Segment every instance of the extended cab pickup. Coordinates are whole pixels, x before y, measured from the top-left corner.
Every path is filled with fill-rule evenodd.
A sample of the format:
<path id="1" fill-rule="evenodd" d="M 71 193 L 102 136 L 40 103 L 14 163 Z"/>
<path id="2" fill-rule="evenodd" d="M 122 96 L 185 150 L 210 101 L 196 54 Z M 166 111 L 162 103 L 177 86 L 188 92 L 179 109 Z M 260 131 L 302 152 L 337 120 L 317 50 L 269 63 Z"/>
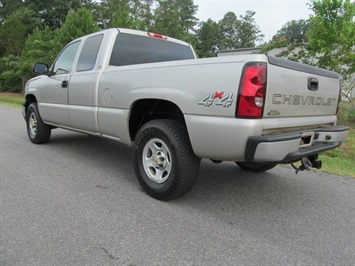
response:
<path id="1" fill-rule="evenodd" d="M 49 142 L 52 129 L 57 127 L 112 139 L 134 147 L 134 167 L 138 181 L 148 194 L 160 200 L 168 200 L 184 195 L 192 188 L 198 175 L 201 157 L 217 162 L 233 161 L 244 170 L 256 172 L 266 171 L 281 163 L 303 162 L 297 170 L 322 167 L 317 154 L 341 145 L 348 133 L 348 127 L 336 126 L 340 89 L 339 75 L 333 72 L 265 55 L 254 55 L 201 59 L 197 59 L 191 46 L 184 42 L 158 34 L 124 29 L 109 29 L 76 39 L 67 45 L 50 67 L 42 63 L 35 64 L 33 70 L 40 75 L 28 81 L 25 90 L 25 101 L 23 105 L 23 115 L 27 123 L 28 136 L 34 144 Z"/>

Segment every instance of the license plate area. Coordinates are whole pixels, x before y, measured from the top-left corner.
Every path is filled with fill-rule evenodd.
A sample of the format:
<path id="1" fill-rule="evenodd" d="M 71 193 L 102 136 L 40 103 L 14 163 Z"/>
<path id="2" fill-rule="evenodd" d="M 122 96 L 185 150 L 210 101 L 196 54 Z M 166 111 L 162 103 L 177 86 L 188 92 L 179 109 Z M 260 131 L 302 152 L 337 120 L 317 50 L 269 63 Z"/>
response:
<path id="1" fill-rule="evenodd" d="M 313 132 L 305 132 L 303 133 L 302 134 L 300 143 L 300 147 L 307 147 L 312 145 L 314 140 L 315 133 Z"/>

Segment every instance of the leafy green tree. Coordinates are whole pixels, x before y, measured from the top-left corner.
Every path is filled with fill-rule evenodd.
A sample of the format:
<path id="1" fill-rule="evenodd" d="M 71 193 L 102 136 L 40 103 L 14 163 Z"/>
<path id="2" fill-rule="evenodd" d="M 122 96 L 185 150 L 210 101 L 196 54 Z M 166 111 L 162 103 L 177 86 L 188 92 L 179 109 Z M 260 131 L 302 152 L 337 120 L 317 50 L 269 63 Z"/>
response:
<path id="1" fill-rule="evenodd" d="M 30 1 L 25 1 L 26 6 L 36 12 L 43 22 L 43 24 L 49 26 L 51 30 L 54 30 L 60 27 L 60 26 L 65 20 L 67 15 L 70 10 L 76 10 L 80 8 L 85 7 L 88 9 L 95 7 L 97 5 L 91 0 L 32 0 Z"/>
<path id="2" fill-rule="evenodd" d="M 288 47 L 288 50 L 298 49 L 298 47 L 302 46 L 308 42 L 307 32 L 310 24 L 309 20 L 305 20 L 301 19 L 302 20 L 293 20 L 288 22 L 279 30 L 277 32 L 272 38 L 272 40 L 265 44 L 260 52 L 266 53 L 275 48 L 279 48 Z M 280 56 L 287 55 L 288 53 L 287 51 L 280 54 Z"/>
<path id="3" fill-rule="evenodd" d="M 343 81 L 343 95 L 351 101 L 351 95 L 355 88 L 355 2 L 348 0 L 314 0 L 311 5 L 314 15 L 310 17 L 310 27 L 307 33 L 309 44 L 307 47 L 308 55 L 314 58 L 317 66 L 335 71 L 341 74 Z M 355 105 L 353 102 L 353 109 L 355 109 Z"/>
<path id="4" fill-rule="evenodd" d="M 19 62 L 23 47 L 24 47 L 26 39 L 32 32 L 35 27 L 41 24 L 40 20 L 35 15 L 34 11 L 24 7 L 21 7 L 6 18 L 5 22 L 0 27 L 0 90 L 8 90 L 13 91 L 20 90 L 22 85 L 20 66 Z"/>
<path id="5" fill-rule="evenodd" d="M 41 25 L 41 21 L 37 18 L 33 10 L 26 8 L 22 7 L 9 16 L 5 21 L 0 27 L 0 41 L 2 49 L 1 48 L 0 55 L 2 56 L 11 54 L 16 56 L 20 55 L 24 45 L 25 41 L 29 34 L 31 34 L 35 27 Z"/>
<path id="6" fill-rule="evenodd" d="M 307 33 L 309 41 L 309 45 L 307 48 L 310 54 L 317 59 L 317 65 L 320 67 L 327 68 L 341 73 L 345 76 L 355 72 L 355 2 L 348 0 L 325 0 L 321 1 L 312 1 L 311 8 L 315 14 L 310 17 L 310 27 Z"/>
<path id="7" fill-rule="evenodd" d="M 18 56 L 13 55 L 9 55 L 0 59 L 0 68 L 1 72 L 0 77 L 0 91 L 6 91 L 17 92 L 21 91 L 22 86 L 24 82 L 22 81 L 21 76 L 19 60 L 21 58 Z"/>
<path id="8" fill-rule="evenodd" d="M 16 11 L 22 7 L 24 6 L 24 4 L 22 0 L 0 0 L 0 25 L 2 25 L 6 18 L 10 16 Z"/>
<path id="9" fill-rule="evenodd" d="M 306 34 L 309 27 L 309 20 L 299 19 L 301 20 L 292 20 L 283 25 L 281 29 L 273 36 L 272 41 L 277 42 L 281 42 L 286 44 L 295 43 L 304 43 L 308 41 L 308 39 Z"/>
<path id="10" fill-rule="evenodd" d="M 307 43 L 299 42 L 284 42 L 287 46 L 286 50 L 277 55 L 282 57 L 338 72 L 341 76 L 342 80 L 343 96 L 346 97 L 353 106 L 353 113 L 355 110 L 355 105 L 351 96 L 355 88 L 355 19 L 355 2 L 348 0 L 312 0 L 310 7 L 314 13 L 309 19 L 309 23 L 306 27 L 306 34 Z M 270 50 L 270 44 L 265 46 Z M 280 31 L 285 32 L 281 29 Z"/>
<path id="11" fill-rule="evenodd" d="M 45 63 L 51 63 L 63 47 L 65 45 L 72 40 L 90 33 L 97 31 L 98 27 L 94 21 L 93 15 L 86 8 L 81 8 L 76 11 L 70 10 L 65 21 L 61 28 L 55 31 L 55 37 L 48 25 L 42 31 L 38 28 L 35 29 L 33 34 L 29 36 L 24 45 L 21 55 L 13 53 L 1 58 L 0 65 L 2 72 L 0 75 L 2 82 L 0 82 L 0 90 L 20 91 L 25 81 L 32 76 L 31 70 L 31 66 L 34 62 L 41 61 Z M 5 23 L 6 23 L 11 19 L 7 19 Z"/>
<path id="12" fill-rule="evenodd" d="M 20 91 L 24 84 L 29 78 L 33 77 L 32 68 L 33 63 L 37 62 L 41 62 L 49 64 L 53 62 L 58 52 L 53 49 L 58 46 L 54 44 L 55 40 L 53 34 L 47 25 L 42 31 L 38 28 L 35 29 L 32 35 L 29 36 L 25 43 L 23 51 L 21 56 L 8 55 L 2 59 L 2 66 L 4 70 L 0 75 L 1 79 L 3 82 L 0 86 L 4 89 L 12 91 Z"/>
<path id="13" fill-rule="evenodd" d="M 289 47 L 288 52 L 283 56 L 296 60 L 338 72 L 345 78 L 355 72 L 355 23 L 354 19 L 355 15 L 355 2 L 348 0 L 313 0 L 310 5 L 311 8 L 315 14 L 310 16 L 309 23 L 307 27 L 306 36 L 308 42 Z"/>

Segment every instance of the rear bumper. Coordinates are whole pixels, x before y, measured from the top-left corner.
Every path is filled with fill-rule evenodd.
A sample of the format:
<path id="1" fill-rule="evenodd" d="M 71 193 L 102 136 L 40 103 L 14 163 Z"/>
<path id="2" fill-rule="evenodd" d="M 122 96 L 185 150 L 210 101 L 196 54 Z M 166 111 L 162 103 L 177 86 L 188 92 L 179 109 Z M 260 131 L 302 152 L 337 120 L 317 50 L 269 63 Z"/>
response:
<path id="1" fill-rule="evenodd" d="M 245 160 L 252 162 L 289 162 L 296 161 L 304 157 L 317 154 L 340 146 L 343 140 L 347 137 L 349 128 L 342 126 L 330 127 L 312 130 L 314 133 L 314 137 L 307 147 L 300 147 L 303 132 L 297 132 L 286 134 L 249 137 L 247 143 L 245 151 Z M 308 133 L 311 130 L 307 130 Z"/>
<path id="2" fill-rule="evenodd" d="M 185 115 L 185 120 L 192 147 L 196 156 L 202 158 L 225 161 L 236 161 L 240 162 L 244 161 L 255 162 L 284 162 L 295 161 L 306 156 L 319 153 L 339 146 L 348 134 L 348 127 L 335 127 L 331 126 L 336 120 L 336 116 L 325 116 L 282 118 L 254 119 L 238 119 L 231 117 L 218 117 L 189 115 Z M 313 137 L 308 147 L 300 147 L 303 132 L 314 132 Z M 263 135 L 263 132 L 281 132 L 285 128 L 303 128 L 307 127 L 307 130 L 295 130 L 290 133 L 279 133 Z M 314 125 L 324 125 L 322 127 Z"/>

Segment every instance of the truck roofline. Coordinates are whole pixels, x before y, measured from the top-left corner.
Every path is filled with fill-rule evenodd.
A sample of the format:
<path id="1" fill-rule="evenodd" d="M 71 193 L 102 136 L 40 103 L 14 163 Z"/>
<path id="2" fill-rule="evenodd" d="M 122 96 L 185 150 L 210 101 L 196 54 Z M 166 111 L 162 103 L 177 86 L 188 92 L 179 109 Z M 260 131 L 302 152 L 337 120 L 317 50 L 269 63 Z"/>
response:
<path id="1" fill-rule="evenodd" d="M 93 35 L 95 35 L 99 33 L 104 33 L 109 31 L 116 30 L 120 33 L 122 33 L 136 35 L 154 38 L 154 37 L 149 36 L 148 33 L 150 33 L 155 34 L 155 33 L 144 31 L 130 29 L 124 28 L 108 28 L 110 29 L 101 30 L 94 32 L 90 34 L 84 35 L 73 40 L 69 42 L 66 46 L 79 40 L 83 38 L 87 38 Z M 188 43 L 165 35 L 160 35 L 164 37 L 162 40 L 175 43 L 182 45 L 191 47 L 192 46 Z"/>

